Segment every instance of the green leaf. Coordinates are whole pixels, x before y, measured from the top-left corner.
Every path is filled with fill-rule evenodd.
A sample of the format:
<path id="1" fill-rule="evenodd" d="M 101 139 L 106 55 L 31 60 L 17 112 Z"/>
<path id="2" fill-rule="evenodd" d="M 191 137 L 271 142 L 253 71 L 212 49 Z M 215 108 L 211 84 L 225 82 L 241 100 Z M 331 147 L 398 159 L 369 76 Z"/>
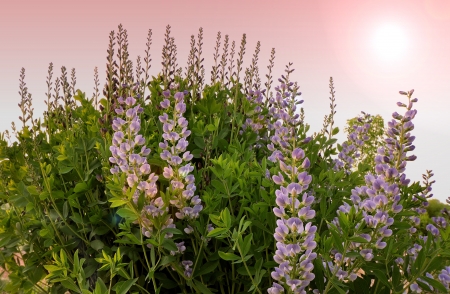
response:
<path id="1" fill-rule="evenodd" d="M 69 289 L 78 293 L 81 293 L 80 289 L 78 288 L 72 279 L 68 278 L 66 280 L 62 280 L 61 283 L 65 288 Z"/>
<path id="2" fill-rule="evenodd" d="M 229 129 L 227 128 L 222 128 L 219 133 L 218 135 L 220 139 L 224 139 L 227 135 L 229 133 Z"/>
<path id="3" fill-rule="evenodd" d="M 337 127 L 332 130 L 332 135 L 335 135 L 339 133 L 339 128 Z"/>
<path id="4" fill-rule="evenodd" d="M 72 219 L 75 223 L 83 224 L 81 223 L 85 223 L 84 222 L 81 216 L 79 215 L 81 214 L 75 213 L 73 215 L 68 218 Z"/>
<path id="5" fill-rule="evenodd" d="M 114 198 L 112 199 L 111 199 L 108 201 L 112 203 L 110 207 L 112 208 L 116 207 L 121 206 L 127 203 L 128 201 L 120 199 Z"/>
<path id="6" fill-rule="evenodd" d="M 68 158 L 66 157 L 68 156 L 64 155 L 60 154 L 62 155 L 57 156 L 57 160 L 59 161 L 63 161 L 64 160 Z"/>
<path id="7" fill-rule="evenodd" d="M 175 261 L 176 258 L 173 256 L 165 256 L 160 260 L 162 261 L 158 264 L 161 266 L 167 265 L 168 264 L 174 261 Z"/>
<path id="8" fill-rule="evenodd" d="M 221 258 L 227 261 L 236 261 L 241 259 L 240 257 L 235 254 L 231 253 L 227 253 L 220 251 L 218 253 Z"/>
<path id="9" fill-rule="evenodd" d="M 65 174 L 71 171 L 71 169 L 72 171 L 74 167 L 71 166 L 59 165 L 58 164 L 59 174 Z"/>
<path id="10" fill-rule="evenodd" d="M 215 237 L 223 234 L 227 232 L 228 230 L 228 228 L 216 228 L 214 229 L 208 233 L 207 237 Z"/>
<path id="11" fill-rule="evenodd" d="M 231 215 L 229 210 L 227 206 L 221 213 L 221 218 L 223 221 L 223 222 L 228 229 L 231 227 L 232 220 L 231 219 Z"/>
<path id="12" fill-rule="evenodd" d="M 205 147 L 205 143 L 203 137 L 195 137 L 194 140 L 195 145 L 199 147 L 200 149 L 204 149 Z"/>
<path id="13" fill-rule="evenodd" d="M 115 284 L 114 289 L 116 292 L 116 294 L 126 294 L 131 287 L 135 284 L 138 279 L 139 278 L 134 278 L 136 279 L 132 279 L 125 281 L 119 282 Z"/>
<path id="14" fill-rule="evenodd" d="M 81 182 L 79 183 L 75 186 L 74 191 L 76 193 L 83 192 L 89 189 L 88 188 L 88 187 L 86 183 L 85 182 Z"/>
<path id="15" fill-rule="evenodd" d="M 42 237 L 44 237 L 50 234 L 49 230 L 47 229 L 43 229 L 39 231 L 39 235 Z"/>
<path id="16" fill-rule="evenodd" d="M 173 240 L 169 239 L 164 239 L 161 245 L 162 245 L 162 247 L 168 250 L 173 251 L 178 251 L 178 247 L 176 245 Z"/>
<path id="17" fill-rule="evenodd" d="M 402 288 L 401 279 L 400 281 L 401 276 L 399 268 L 397 264 L 397 263 L 394 262 L 393 266 L 392 277 L 392 281 L 393 289 L 396 291 L 400 291 Z"/>
<path id="18" fill-rule="evenodd" d="M 127 208 L 122 208 L 118 210 L 117 211 L 116 213 L 123 218 L 127 218 L 131 220 L 136 220 L 138 216 L 135 213 L 135 212 Z"/>
<path id="19" fill-rule="evenodd" d="M 179 230 L 175 228 L 166 228 L 162 230 L 161 233 L 165 233 L 178 234 L 183 234 L 182 231 Z"/>
<path id="20" fill-rule="evenodd" d="M 387 286 L 389 289 L 390 285 L 387 278 L 386 274 L 387 273 L 380 270 L 373 269 L 372 271 L 371 269 L 371 273 L 375 275 L 378 279 L 380 281 L 386 286 Z"/>
<path id="21" fill-rule="evenodd" d="M 208 124 L 206 127 L 208 131 L 212 132 L 216 130 L 216 127 L 212 124 Z"/>
<path id="22" fill-rule="evenodd" d="M 49 197 L 49 193 L 47 191 L 43 191 L 41 194 L 40 192 L 39 199 L 43 201 L 44 200 L 48 198 Z"/>
<path id="23" fill-rule="evenodd" d="M 206 287 L 208 286 L 206 286 L 202 283 L 196 280 L 194 280 L 195 286 L 200 290 L 202 294 L 213 294 L 213 292 Z"/>
<path id="24" fill-rule="evenodd" d="M 50 273 L 58 271 L 62 271 L 64 269 L 60 267 L 55 265 L 44 265 L 44 268 Z"/>
<path id="25" fill-rule="evenodd" d="M 152 166 L 156 166 L 163 167 L 167 166 L 167 163 L 164 161 L 160 159 L 152 158 L 151 159 L 147 159 L 147 163 L 151 165 Z"/>
<path id="26" fill-rule="evenodd" d="M 198 276 L 201 276 L 207 274 L 212 273 L 219 263 L 219 260 L 214 260 L 216 261 L 212 261 L 208 262 L 200 267 L 198 271 L 197 269 L 194 274 L 194 278 Z"/>
<path id="27" fill-rule="evenodd" d="M 247 235 L 244 239 L 242 243 L 242 246 L 240 245 L 242 248 L 242 253 L 245 257 L 250 250 L 251 246 L 251 241 L 253 237 L 253 236 L 252 232 L 251 234 Z"/>
<path id="28" fill-rule="evenodd" d="M 344 251 L 342 243 L 342 239 L 338 232 L 338 231 L 335 225 L 331 223 L 328 223 L 330 232 L 331 232 L 333 240 L 333 243 L 339 251 L 339 252 L 343 252 Z"/>
<path id="29" fill-rule="evenodd" d="M 192 154 L 194 158 L 200 158 L 203 151 L 200 149 L 193 149 L 195 150 L 191 151 L 191 155 Z"/>
<path id="30" fill-rule="evenodd" d="M 68 203 L 69 202 L 65 201 L 63 207 L 63 215 L 64 219 L 68 219 L 67 218 L 69 211 Z"/>
<path id="31" fill-rule="evenodd" d="M 95 289 L 93 294 L 106 294 L 108 293 L 108 289 L 105 284 L 101 278 L 97 278 L 96 285 Z"/>
<path id="32" fill-rule="evenodd" d="M 448 291 L 443 284 L 436 280 L 428 277 L 427 276 L 423 276 L 419 279 L 422 279 L 429 283 L 432 287 L 438 290 L 442 293 L 446 293 Z"/>
<path id="33" fill-rule="evenodd" d="M 98 240 L 95 240 L 90 243 L 90 244 L 92 248 L 98 251 L 102 249 L 104 247 L 104 243 L 102 241 Z"/>
<path id="34" fill-rule="evenodd" d="M 56 190 L 58 191 L 52 191 L 52 195 L 54 199 L 63 199 L 64 197 L 64 191 L 60 190 Z"/>

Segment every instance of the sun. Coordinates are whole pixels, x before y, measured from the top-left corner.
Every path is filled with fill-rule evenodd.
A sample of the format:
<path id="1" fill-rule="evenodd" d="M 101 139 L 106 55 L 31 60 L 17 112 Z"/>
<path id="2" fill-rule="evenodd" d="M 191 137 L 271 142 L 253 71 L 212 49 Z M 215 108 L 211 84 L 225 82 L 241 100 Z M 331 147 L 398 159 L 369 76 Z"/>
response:
<path id="1" fill-rule="evenodd" d="M 406 33 L 400 26 L 393 24 L 386 24 L 377 28 L 374 33 L 372 41 L 372 47 L 376 55 L 382 60 L 391 62 L 392 61 L 403 59 L 407 53 L 408 41 Z"/>

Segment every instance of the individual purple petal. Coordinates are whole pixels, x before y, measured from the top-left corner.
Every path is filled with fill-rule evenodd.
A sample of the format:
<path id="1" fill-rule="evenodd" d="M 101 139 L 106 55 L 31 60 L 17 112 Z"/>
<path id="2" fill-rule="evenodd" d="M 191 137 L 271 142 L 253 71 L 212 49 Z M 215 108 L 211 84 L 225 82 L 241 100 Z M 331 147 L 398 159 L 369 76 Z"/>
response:
<path id="1" fill-rule="evenodd" d="M 160 104 L 160 106 L 164 109 L 168 109 L 166 108 L 170 107 L 170 101 L 168 99 L 164 99 Z"/>
<path id="2" fill-rule="evenodd" d="M 129 106 L 134 106 L 135 102 L 136 104 L 136 99 L 132 97 L 127 97 L 125 100 L 125 104 Z"/>

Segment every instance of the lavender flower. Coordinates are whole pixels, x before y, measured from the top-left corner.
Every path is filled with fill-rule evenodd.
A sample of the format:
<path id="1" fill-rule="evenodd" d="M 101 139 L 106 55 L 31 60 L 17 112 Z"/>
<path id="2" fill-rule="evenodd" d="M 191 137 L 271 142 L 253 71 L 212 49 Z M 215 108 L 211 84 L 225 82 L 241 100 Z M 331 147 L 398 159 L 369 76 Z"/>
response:
<path id="1" fill-rule="evenodd" d="M 296 105 L 302 103 L 295 100 L 298 88 L 287 81 L 281 81 L 281 86 L 277 87 L 276 99 L 271 99 L 272 107 L 270 111 L 276 121 L 269 126 L 273 133 L 268 149 L 273 153 L 268 159 L 279 164 L 280 172 L 272 176 L 273 182 L 281 187 L 275 192 L 277 207 L 273 208 L 274 213 L 278 218 L 274 236 L 277 248 L 274 258 L 278 265 L 271 274 L 272 278 L 277 281 L 272 287 L 268 289 L 268 293 L 284 293 L 285 288 L 294 293 L 306 293 L 305 289 L 314 278 L 312 261 L 318 256 L 314 251 L 316 244 L 314 238 L 317 228 L 309 221 L 315 217 L 315 211 L 310 207 L 315 198 L 305 193 L 313 178 L 304 170 L 309 166 L 309 162 L 301 148 L 296 147 L 296 127 L 301 123 L 295 113 Z"/>
<path id="2" fill-rule="evenodd" d="M 178 210 L 175 214 L 178 219 L 185 219 L 192 220 L 198 218 L 200 212 L 203 208 L 199 196 L 195 194 L 196 189 L 194 176 L 191 173 L 195 168 L 190 162 L 193 156 L 189 151 L 186 151 L 188 144 L 187 138 L 191 133 L 187 128 L 188 122 L 183 115 L 186 110 L 186 106 L 184 102 L 184 92 L 176 92 L 172 99 L 169 89 L 163 92 L 165 98 L 161 105 L 167 111 L 158 118 L 163 124 L 163 139 L 165 140 L 158 145 L 163 150 L 160 154 L 161 158 L 167 162 L 168 166 L 164 168 L 163 176 L 171 182 L 168 190 L 170 197 L 170 204 L 176 207 Z M 187 232 L 191 232 L 192 227 L 189 226 Z M 169 113 L 174 115 L 169 119 Z"/>
<path id="3" fill-rule="evenodd" d="M 142 233 L 147 237 L 151 236 L 155 228 L 155 224 L 160 224 L 156 229 L 161 230 L 167 227 L 174 228 L 173 221 L 167 213 L 169 208 L 163 202 L 161 197 L 155 197 L 157 193 L 156 181 L 158 180 L 158 176 L 151 172 L 151 168 L 147 161 L 147 157 L 151 150 L 145 146 L 145 139 L 142 135 L 138 134 L 141 122 L 138 116 L 143 110 L 134 97 L 119 97 L 118 101 L 120 105 L 116 112 L 120 116 L 113 120 L 112 127 L 115 132 L 112 139 L 112 144 L 110 148 L 112 155 L 109 159 L 113 166 L 110 170 L 113 175 L 125 174 L 126 184 L 123 189 L 124 193 L 129 188 L 136 188 L 132 199 L 135 205 L 141 196 L 143 196 L 145 205 L 141 213 L 141 219 Z M 172 236 L 167 233 L 166 237 Z"/>
<path id="4" fill-rule="evenodd" d="M 249 90 L 248 92 L 247 99 L 252 107 L 254 108 L 246 113 L 247 118 L 242 126 L 241 134 L 250 128 L 257 135 L 256 141 L 259 142 L 255 145 L 256 149 L 261 147 L 261 138 L 263 142 L 267 142 L 268 138 L 266 132 L 264 132 L 264 126 L 267 125 L 267 120 L 266 116 L 262 114 L 263 110 L 262 105 L 263 107 L 263 96 L 266 90 Z"/>
<path id="5" fill-rule="evenodd" d="M 364 120 L 360 116 L 358 119 L 357 124 L 353 126 L 354 131 L 348 135 L 347 141 L 342 144 L 342 149 L 339 154 L 337 159 L 333 162 L 335 163 L 334 170 L 338 170 L 342 169 L 348 174 L 350 174 L 352 169 L 355 165 L 356 161 L 361 155 L 361 150 L 364 144 L 369 138 L 367 134 L 371 126 L 371 114 L 364 114 Z M 363 121 L 368 121 L 366 123 Z"/>
<path id="6" fill-rule="evenodd" d="M 427 272 L 426 275 L 427 278 L 433 279 L 442 284 L 447 290 L 447 292 L 450 292 L 450 266 L 446 266 L 439 272 L 434 273 L 436 274 L 432 274 Z M 421 293 L 423 290 L 416 281 L 412 281 L 409 288 L 414 293 Z M 417 282 L 419 282 L 426 285 L 427 286 L 431 289 L 432 293 L 437 293 L 433 290 L 435 290 L 432 285 L 423 279 L 419 278 L 417 278 Z"/>
<path id="7" fill-rule="evenodd" d="M 193 262 L 189 260 L 185 260 L 181 262 L 181 265 L 184 269 L 184 275 L 188 278 L 190 278 L 192 276 L 193 270 L 192 268 Z"/>
<path id="8" fill-rule="evenodd" d="M 447 290 L 450 290 L 450 266 L 447 266 L 443 269 L 442 269 L 438 276 L 438 280 L 445 286 Z"/>
<path id="9" fill-rule="evenodd" d="M 409 104 L 406 113 L 402 116 L 395 112 L 393 115 L 393 120 L 389 122 L 385 141 L 386 147 L 378 149 L 378 154 L 375 158 L 375 175 L 368 173 L 365 177 L 365 186 L 357 187 L 352 190 L 352 194 L 350 198 L 353 204 L 353 209 L 356 215 L 360 215 L 362 217 L 356 220 L 355 228 L 358 229 L 363 223 L 371 230 L 366 234 L 362 234 L 356 229 L 355 236 L 365 236 L 367 240 L 373 240 L 372 242 L 364 243 L 350 242 L 348 247 L 344 250 L 351 251 L 359 251 L 362 258 L 366 260 L 371 260 L 375 255 L 376 250 L 380 250 L 386 248 L 386 243 L 383 239 L 390 236 L 393 232 L 389 228 L 394 222 L 393 216 L 401 211 L 403 207 L 398 203 L 401 199 L 400 192 L 400 187 L 409 183 L 404 173 L 407 162 L 413 158 L 406 155 L 408 151 L 412 150 L 411 145 L 415 138 L 410 133 L 414 126 L 412 121 L 417 111 L 411 109 L 416 99 L 411 100 L 410 93 L 408 93 Z M 337 275 L 340 270 L 348 269 L 355 273 L 360 269 L 355 266 L 354 258 L 343 260 L 338 257 L 347 253 L 335 251 L 334 256 L 334 263 L 332 272 Z M 346 203 L 339 208 L 338 213 L 348 213 L 351 207 Z M 333 223 L 339 228 L 339 222 L 337 217 Z M 430 230 L 435 231 L 430 226 Z"/>

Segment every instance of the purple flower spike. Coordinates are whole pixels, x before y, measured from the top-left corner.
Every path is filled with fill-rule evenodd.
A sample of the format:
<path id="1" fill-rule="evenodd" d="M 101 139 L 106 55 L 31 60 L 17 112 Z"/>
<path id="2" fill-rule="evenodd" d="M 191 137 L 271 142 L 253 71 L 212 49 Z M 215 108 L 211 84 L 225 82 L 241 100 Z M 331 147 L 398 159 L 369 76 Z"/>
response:
<path id="1" fill-rule="evenodd" d="M 404 173 L 408 161 L 413 161 L 417 157 L 413 155 L 408 156 L 407 152 L 416 149 L 412 144 L 415 138 L 410 132 L 415 128 L 412 121 L 417 113 L 412 107 L 417 100 L 410 97 L 410 92 L 399 92 L 403 95 L 408 96 L 408 103 L 397 102 L 398 107 L 405 108 L 403 115 L 396 112 L 392 114 L 393 119 L 389 122 L 383 147 L 378 148 L 375 158 L 375 174 L 369 173 L 365 176 L 365 186 L 354 188 L 350 197 L 353 207 L 346 203 L 339 208 L 337 214 L 348 214 L 354 211 L 357 216 L 354 225 L 356 230 L 365 222 L 367 233 L 363 234 L 354 234 L 369 241 L 360 243 L 352 242 L 347 250 L 350 252 L 358 250 L 363 258 L 367 261 L 374 259 L 379 250 L 384 250 L 387 245 L 385 238 L 392 236 L 393 232 L 389 227 L 394 224 L 394 215 L 402 211 L 403 207 L 400 203 L 402 199 L 401 187 L 408 185 L 410 181 Z M 354 126 L 355 132 L 349 135 L 349 141 L 343 144 L 343 148 L 335 165 L 341 168 L 356 158 L 355 153 L 364 141 L 367 140 L 367 136 L 358 137 L 359 132 L 367 128 L 367 124 Z M 350 269 L 356 273 L 359 269 L 351 258 L 344 263 L 338 256 L 345 256 L 345 252 L 340 252 L 334 248 L 334 266 L 332 262 L 329 268 Z M 416 258 L 421 246 L 416 244 L 407 251 L 412 261 Z M 419 225 L 420 218 L 411 217 L 410 222 L 412 226 L 408 231 L 412 233 L 417 232 L 417 228 L 413 227 Z M 439 230 L 430 223 L 426 228 L 433 236 L 438 236 Z M 410 288 L 411 292 L 422 292 L 417 284 L 411 284 Z M 336 218 L 332 223 L 340 229 L 340 219 Z M 411 267 L 401 269 L 409 273 Z M 401 257 L 395 262 L 403 264 Z M 426 199 L 425 192 L 422 197 Z M 421 239 L 426 240 L 426 236 Z"/>
<path id="2" fill-rule="evenodd" d="M 176 92 L 172 99 L 168 89 L 162 93 L 165 98 L 160 105 L 166 111 L 158 118 L 163 124 L 163 132 L 162 136 L 164 141 L 159 143 L 159 147 L 163 150 L 160 154 L 161 159 L 167 162 L 167 167 L 164 167 L 163 176 L 170 180 L 172 190 L 176 190 L 176 193 L 168 192 L 170 199 L 170 204 L 176 208 L 175 216 L 179 219 L 185 219 L 192 220 L 198 218 L 200 213 L 203 208 L 199 196 L 194 194 L 196 189 L 194 176 L 190 174 L 194 169 L 194 166 L 189 163 L 194 156 L 187 150 L 188 142 L 186 139 L 190 134 L 188 127 L 188 120 L 182 115 L 186 110 L 186 105 L 184 102 L 184 92 Z M 192 233 L 193 228 L 189 226 L 184 232 Z M 180 86 L 172 85 L 171 89 L 176 90 Z M 169 112 L 171 116 L 169 119 Z"/>
<path id="3" fill-rule="evenodd" d="M 276 98 L 269 101 L 273 106 L 269 111 L 269 123 L 267 129 L 273 134 L 267 138 L 268 149 L 273 153 L 267 158 L 279 167 L 279 171 L 271 177 L 275 184 L 281 186 L 275 192 L 276 197 L 275 201 L 277 206 L 273 208 L 273 212 L 278 218 L 274 236 L 277 248 L 273 259 L 278 265 L 271 274 L 272 278 L 276 281 L 272 287 L 268 289 L 268 293 L 284 293 L 284 289 L 289 289 L 294 293 L 305 293 L 309 284 L 314 278 L 312 271 L 314 267 L 312 262 L 318 255 L 312 252 L 317 245 L 314 239 L 317 228 L 307 221 L 315 217 L 315 212 L 311 207 L 314 201 L 314 197 L 308 195 L 307 189 L 313 178 L 304 170 L 309 168 L 310 162 L 302 149 L 292 147 L 307 143 L 311 138 L 300 143 L 294 135 L 296 126 L 300 124 L 299 115 L 295 113 L 296 106 L 300 103 L 297 99 L 298 94 L 298 88 L 283 78 L 280 86 L 276 88 Z M 255 122 L 256 116 L 246 120 L 246 125 L 251 127 L 255 132 L 257 128 Z M 258 94 L 255 90 L 246 98 L 252 102 Z"/>
<path id="4" fill-rule="evenodd" d="M 112 145 L 110 149 L 112 156 L 109 161 L 115 165 L 110 169 L 115 178 L 121 178 L 121 174 L 125 174 L 126 178 L 125 191 L 130 188 L 137 187 L 132 198 L 136 204 L 141 195 L 144 195 L 144 208 L 141 212 L 141 220 L 140 224 L 143 235 L 150 238 L 154 231 L 153 223 L 156 218 L 163 217 L 163 221 L 162 230 L 166 227 L 173 227 L 173 221 L 170 216 L 167 217 L 168 210 L 164 207 L 164 204 L 160 198 L 154 199 L 157 192 L 156 180 L 158 180 L 158 176 L 151 172 L 151 168 L 147 161 L 147 157 L 150 153 L 150 149 L 145 146 L 145 138 L 139 133 L 141 126 L 141 122 L 138 114 L 143 113 L 143 108 L 137 103 L 137 99 L 133 97 L 119 97 L 118 102 L 122 105 L 116 109 L 116 113 L 120 116 L 113 120 L 112 127 L 115 132 L 112 139 Z M 166 237 L 171 237 L 167 234 Z"/>

